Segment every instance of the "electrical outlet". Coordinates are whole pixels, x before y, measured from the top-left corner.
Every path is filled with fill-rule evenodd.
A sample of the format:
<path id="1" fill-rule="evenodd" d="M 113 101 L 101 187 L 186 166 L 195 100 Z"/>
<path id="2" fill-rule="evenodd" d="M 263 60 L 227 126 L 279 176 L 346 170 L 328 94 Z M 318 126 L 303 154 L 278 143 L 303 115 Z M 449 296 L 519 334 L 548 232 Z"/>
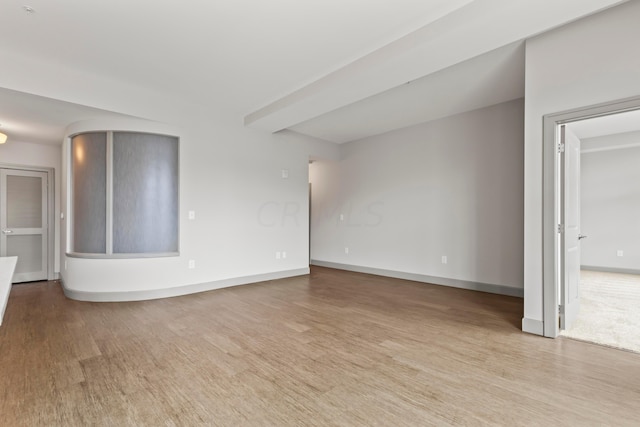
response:
<path id="1" fill-rule="evenodd" d="M 448 259 L 446 255 L 443 255 L 441 258 L 441 260 L 442 264 L 446 264 L 448 263 Z"/>
<path id="2" fill-rule="evenodd" d="M 282 254 L 282 258 L 285 259 L 286 259 L 287 255 L 285 251 L 283 251 Z"/>
<path id="3" fill-rule="evenodd" d="M 195 218 L 195 211 L 191 210 L 189 211 L 188 212 L 188 219 L 190 220 L 194 220 Z"/>
<path id="4" fill-rule="evenodd" d="M 195 269 L 195 260 L 189 260 L 188 263 L 188 268 L 191 269 Z"/>
<path id="5" fill-rule="evenodd" d="M 344 248 L 345 254 L 349 254 L 349 248 L 347 247 Z"/>
<path id="6" fill-rule="evenodd" d="M 341 213 L 339 216 L 340 221 L 344 221 L 344 214 Z"/>
<path id="7" fill-rule="evenodd" d="M 623 257 L 624 255 L 624 254 L 623 250 L 617 250 L 617 256 L 619 257 Z"/>
<path id="8" fill-rule="evenodd" d="M 281 171 L 281 175 L 283 179 L 288 179 L 289 175 L 289 170 L 285 169 L 282 169 Z"/>

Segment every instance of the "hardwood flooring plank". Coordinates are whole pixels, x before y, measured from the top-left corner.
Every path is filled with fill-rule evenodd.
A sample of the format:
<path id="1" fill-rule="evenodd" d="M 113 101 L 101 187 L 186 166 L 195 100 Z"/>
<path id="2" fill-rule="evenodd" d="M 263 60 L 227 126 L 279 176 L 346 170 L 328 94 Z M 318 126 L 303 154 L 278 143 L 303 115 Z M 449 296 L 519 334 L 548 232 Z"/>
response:
<path id="1" fill-rule="evenodd" d="M 56 282 L 13 286 L 0 335 L 0 424 L 11 426 L 179 426 L 202 425 L 227 426 L 284 426 L 575 425 L 638 425 L 640 393 L 640 355 L 562 338 L 553 340 L 522 333 L 518 327 L 522 314 L 522 299 L 316 267 L 307 276 L 271 281 L 162 300 L 121 303 L 92 303 L 67 300 Z"/>

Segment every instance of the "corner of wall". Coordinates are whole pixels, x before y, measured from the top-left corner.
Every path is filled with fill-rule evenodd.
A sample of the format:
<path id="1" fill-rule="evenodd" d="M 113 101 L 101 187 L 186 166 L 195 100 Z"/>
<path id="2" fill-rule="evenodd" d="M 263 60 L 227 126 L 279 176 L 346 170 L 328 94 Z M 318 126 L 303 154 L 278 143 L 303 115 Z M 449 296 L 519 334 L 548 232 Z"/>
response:
<path id="1" fill-rule="evenodd" d="M 537 320 L 526 318 L 522 318 L 522 331 L 528 333 L 543 336 L 544 334 L 544 322 Z"/>

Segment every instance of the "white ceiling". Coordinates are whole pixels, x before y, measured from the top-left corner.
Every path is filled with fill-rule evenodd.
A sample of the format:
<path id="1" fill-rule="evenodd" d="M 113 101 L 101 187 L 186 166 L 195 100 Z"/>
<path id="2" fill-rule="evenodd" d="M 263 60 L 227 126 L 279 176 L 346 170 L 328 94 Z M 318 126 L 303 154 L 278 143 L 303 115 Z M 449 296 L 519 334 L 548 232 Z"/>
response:
<path id="1" fill-rule="evenodd" d="M 77 121 L 100 118 L 121 117 L 127 117 L 120 114 L 34 95 L 0 88 L 0 130 L 8 135 L 9 139 L 25 142 L 56 145 L 61 144 L 64 137 L 65 128 L 70 124 Z"/>
<path id="2" fill-rule="evenodd" d="M 631 132 L 640 131 L 640 110 L 633 110 L 624 112 L 597 117 L 573 122 L 568 125 L 578 138 L 582 139 L 593 138 L 597 137 Z"/>
<path id="3" fill-rule="evenodd" d="M 614 0 L 345 0 L 193 0 L 178 2 L 143 0 L 88 1 L 84 0 L 28 0 L 35 13 L 25 13 L 23 1 L 3 0 L 0 4 L 0 51 L 52 64 L 62 64 L 87 73 L 218 108 L 245 119 L 248 125 L 271 132 L 289 128 L 339 142 L 380 132 L 513 97 L 522 92 L 522 55 L 516 42 L 624 1 Z M 3 91 L 0 106 L 0 125 L 10 137 L 37 142 L 57 141 L 63 121 L 106 112 L 26 97 L 23 102 Z M 452 85 L 446 73 L 452 72 L 469 85 Z M 443 95 L 446 87 L 450 102 L 423 102 Z M 0 74 L 0 88 L 13 89 Z M 375 116 L 375 126 L 365 129 L 374 120 L 364 121 L 369 113 Z M 490 57 L 503 68 L 492 71 Z M 357 118 L 361 124 L 356 126 L 349 123 Z"/>
<path id="4" fill-rule="evenodd" d="M 471 59 L 389 90 L 327 113 L 318 117 L 291 127 L 295 131 L 322 139 L 339 143 L 347 142 L 463 112 L 524 97 L 525 55 L 523 42 L 518 42 Z"/>

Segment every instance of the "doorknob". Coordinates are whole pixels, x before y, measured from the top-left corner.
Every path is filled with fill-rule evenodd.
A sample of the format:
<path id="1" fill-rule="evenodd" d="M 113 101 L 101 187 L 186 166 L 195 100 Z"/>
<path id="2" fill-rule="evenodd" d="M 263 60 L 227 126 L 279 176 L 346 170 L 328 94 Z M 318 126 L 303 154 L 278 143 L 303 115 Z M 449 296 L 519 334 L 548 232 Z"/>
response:
<path id="1" fill-rule="evenodd" d="M 8 229 L 5 229 L 1 231 L 5 234 L 9 234 L 13 233 L 13 231 Z"/>
<path id="2" fill-rule="evenodd" d="M 578 240 L 581 240 L 588 237 L 589 236 L 580 234 L 579 236 L 578 234 Z"/>

